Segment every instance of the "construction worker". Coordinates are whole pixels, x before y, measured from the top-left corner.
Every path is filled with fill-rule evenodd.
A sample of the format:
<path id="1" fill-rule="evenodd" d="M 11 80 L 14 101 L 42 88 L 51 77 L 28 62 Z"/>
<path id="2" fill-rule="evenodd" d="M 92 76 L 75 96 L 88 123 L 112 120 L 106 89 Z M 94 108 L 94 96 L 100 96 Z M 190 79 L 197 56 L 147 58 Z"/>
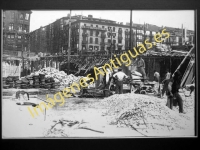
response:
<path id="1" fill-rule="evenodd" d="M 141 73 L 144 79 L 146 79 L 145 66 L 145 62 L 140 55 L 136 57 L 138 58 L 136 61 L 137 71 Z"/>
<path id="2" fill-rule="evenodd" d="M 159 95 L 160 91 L 160 76 L 159 71 L 158 73 L 155 69 L 154 71 L 154 79 L 157 83 L 157 87 L 158 87 L 157 92 Z"/>
<path id="3" fill-rule="evenodd" d="M 156 82 L 160 82 L 160 76 L 159 71 L 158 73 L 155 69 L 154 71 L 154 79 Z"/>
<path id="4" fill-rule="evenodd" d="M 167 86 L 166 81 L 170 79 L 171 78 L 171 74 L 168 69 L 166 71 L 165 78 L 162 82 L 163 86 L 162 93 L 161 92 L 161 97 L 163 97 L 165 92 L 166 92 L 167 88 Z"/>
<path id="5" fill-rule="evenodd" d="M 179 93 L 180 86 L 181 82 L 181 78 L 182 76 L 179 70 L 177 70 L 174 74 L 173 78 L 172 76 L 171 86 L 171 88 L 169 84 L 168 87 L 169 88 L 168 91 L 169 94 L 166 95 L 170 95 L 170 97 L 174 96 L 173 97 L 172 99 L 171 97 L 169 102 L 168 100 L 168 107 L 169 105 L 171 110 L 173 105 L 176 106 L 178 103 L 179 109 L 179 113 L 184 113 L 185 115 L 185 112 L 183 110 L 183 101 Z"/>
<path id="6" fill-rule="evenodd" d="M 113 75 L 113 77 L 117 80 L 115 81 L 116 85 L 116 94 L 122 94 L 123 92 L 123 81 L 125 78 L 129 78 L 128 77 L 122 70 L 122 68 L 118 68 L 118 72 Z"/>

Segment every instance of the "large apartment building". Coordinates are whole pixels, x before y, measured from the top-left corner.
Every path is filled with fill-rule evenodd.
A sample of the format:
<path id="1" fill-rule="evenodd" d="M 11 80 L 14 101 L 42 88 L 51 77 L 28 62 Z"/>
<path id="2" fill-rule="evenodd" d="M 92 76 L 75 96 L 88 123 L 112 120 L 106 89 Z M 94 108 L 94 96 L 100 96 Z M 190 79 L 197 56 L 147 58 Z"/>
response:
<path id="1" fill-rule="evenodd" d="M 32 12 L 28 10 L 19 11 L 15 10 L 3 10 L 3 53 L 6 54 L 16 56 L 20 55 L 19 52 L 21 53 L 21 51 L 28 51 L 29 49 L 29 42 L 28 38 L 30 26 L 30 17 Z"/>
<path id="2" fill-rule="evenodd" d="M 126 50 L 130 49 L 130 23 L 125 24 L 118 22 L 110 20 L 95 18 L 94 19 L 92 15 L 84 16 L 81 15 L 71 16 L 71 39 L 70 45 L 72 54 L 78 54 L 86 52 L 111 52 L 111 45 L 113 51 L 119 51 Z M 68 49 L 69 25 L 69 16 L 58 19 L 58 20 L 44 27 L 40 27 L 40 28 L 30 33 L 31 37 L 30 38 L 31 51 L 35 52 L 52 53 L 50 54 L 61 53 L 66 53 Z M 131 38 L 132 46 L 134 47 L 143 42 L 148 38 L 152 43 L 154 40 L 154 35 L 160 32 L 163 28 L 155 25 L 145 24 L 136 24 L 132 24 Z M 177 45 L 182 44 L 182 40 L 183 36 L 179 34 L 183 34 L 181 29 L 177 30 L 180 32 L 173 34 L 171 34 L 173 31 L 176 31 L 175 28 L 171 28 L 167 27 L 167 31 L 171 31 L 170 32 L 170 39 L 163 42 L 163 44 Z M 194 36 L 194 32 L 190 31 L 191 34 L 187 34 L 189 40 L 192 42 L 195 40 L 190 36 Z M 174 42 L 174 35 L 176 40 Z"/>

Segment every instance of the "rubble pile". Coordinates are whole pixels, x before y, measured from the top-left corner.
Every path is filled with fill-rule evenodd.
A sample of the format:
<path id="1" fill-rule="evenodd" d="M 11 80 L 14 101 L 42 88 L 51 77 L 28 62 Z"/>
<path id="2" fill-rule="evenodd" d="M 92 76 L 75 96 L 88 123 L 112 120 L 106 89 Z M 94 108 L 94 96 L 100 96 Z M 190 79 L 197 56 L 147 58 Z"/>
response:
<path id="1" fill-rule="evenodd" d="M 72 74 L 68 75 L 63 71 L 60 71 L 54 68 L 51 68 L 50 67 L 41 69 L 40 70 L 30 74 L 30 75 L 23 77 L 22 76 L 20 80 L 18 76 L 15 77 L 9 76 L 7 78 L 3 78 L 3 88 L 13 88 L 22 89 L 35 88 L 56 89 L 60 87 L 61 86 L 69 86 L 74 82 L 79 83 L 80 78 L 82 78 L 82 76 L 79 76 L 77 77 Z"/>
<path id="2" fill-rule="evenodd" d="M 10 76 L 6 77 L 3 77 L 3 88 L 8 89 L 6 88 L 11 88 L 15 87 L 17 83 L 16 82 L 18 79 L 19 81 L 19 76 Z"/>
<path id="3" fill-rule="evenodd" d="M 188 124 L 188 120 L 190 120 L 190 118 L 182 114 L 180 114 L 176 111 L 169 109 L 166 105 L 165 107 L 166 102 L 162 99 L 159 99 L 155 97 L 153 98 L 148 97 L 150 96 L 131 93 L 132 94 L 127 94 L 119 95 L 117 94 L 103 100 L 100 105 L 106 107 L 107 111 L 106 111 L 105 115 L 111 116 L 112 120 L 111 118 L 110 124 L 114 124 L 120 126 L 124 126 L 131 127 L 132 129 L 146 133 L 151 130 L 157 131 L 157 132 L 165 130 L 168 131 L 179 129 L 183 129 L 187 128 Z"/>
<path id="4" fill-rule="evenodd" d="M 45 76 L 45 78 L 53 78 L 55 82 L 56 83 L 60 82 L 60 85 L 63 86 L 67 86 L 72 83 L 74 82 L 78 82 L 82 76 L 79 76 L 77 77 L 72 74 L 67 75 L 64 71 L 60 71 L 54 68 L 53 68 L 47 67 L 49 68 L 44 68 L 34 73 L 37 74 L 44 74 Z"/>

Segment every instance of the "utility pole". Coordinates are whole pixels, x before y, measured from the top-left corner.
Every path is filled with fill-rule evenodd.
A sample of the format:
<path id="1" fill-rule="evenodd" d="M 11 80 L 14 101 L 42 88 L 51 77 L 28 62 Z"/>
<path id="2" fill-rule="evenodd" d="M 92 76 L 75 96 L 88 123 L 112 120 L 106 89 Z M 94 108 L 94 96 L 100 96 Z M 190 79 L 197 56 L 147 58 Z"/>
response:
<path id="1" fill-rule="evenodd" d="M 143 33 L 144 31 L 144 35 L 143 38 L 144 36 L 143 42 L 144 44 L 146 36 L 146 34 L 145 23 L 144 21 Z"/>
<path id="2" fill-rule="evenodd" d="M 111 34 L 111 48 L 110 46 L 111 52 L 111 61 L 112 59 L 112 35 L 113 37 L 112 32 L 112 28 L 110 32 Z"/>
<path id="3" fill-rule="evenodd" d="M 70 62 L 71 48 L 70 44 L 71 40 L 71 9 L 70 11 L 70 15 L 69 18 L 70 16 L 69 21 L 69 30 L 68 43 L 68 71 L 67 71 L 69 75 L 70 67 Z"/>
<path id="4" fill-rule="evenodd" d="M 24 76 L 24 63 L 23 50 L 23 43 L 22 46 L 22 62 L 23 74 Z"/>
<path id="5" fill-rule="evenodd" d="M 133 47 L 132 44 L 132 9 L 130 12 L 130 49 L 131 51 Z"/>

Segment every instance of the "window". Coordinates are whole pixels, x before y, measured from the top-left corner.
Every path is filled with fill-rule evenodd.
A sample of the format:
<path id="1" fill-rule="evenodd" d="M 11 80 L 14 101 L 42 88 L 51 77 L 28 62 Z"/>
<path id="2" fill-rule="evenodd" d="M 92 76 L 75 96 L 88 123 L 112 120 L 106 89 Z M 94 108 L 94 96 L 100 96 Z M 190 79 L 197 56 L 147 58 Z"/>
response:
<path id="1" fill-rule="evenodd" d="M 63 19 L 62 20 L 61 18 L 60 23 L 63 24 Z"/>
<path id="2" fill-rule="evenodd" d="M 5 10 L 3 13 L 3 17 L 5 17 Z"/>
<path id="3" fill-rule="evenodd" d="M 95 38 L 95 44 L 98 44 L 98 38 Z"/>
<path id="4" fill-rule="evenodd" d="M 90 45 L 89 48 L 89 50 L 93 50 L 93 46 Z"/>
<path id="5" fill-rule="evenodd" d="M 96 31 L 96 36 L 98 36 L 99 35 L 99 31 Z"/>
<path id="6" fill-rule="evenodd" d="M 85 50 L 86 48 L 86 46 L 84 45 L 82 45 L 82 49 Z"/>
<path id="7" fill-rule="evenodd" d="M 64 20 L 64 24 L 67 25 L 69 21 L 68 20 Z"/>
<path id="8" fill-rule="evenodd" d="M 14 29 L 14 24 L 12 22 L 9 26 L 9 29 L 10 31 Z"/>
<path id="9" fill-rule="evenodd" d="M 152 34 L 153 35 L 155 35 L 157 33 L 153 31 Z"/>
<path id="10" fill-rule="evenodd" d="M 60 29 L 63 30 L 63 24 L 61 24 Z"/>
<path id="11" fill-rule="evenodd" d="M 139 38 L 137 39 L 142 39 L 142 36 L 140 35 L 136 36 Z"/>
<path id="12" fill-rule="evenodd" d="M 108 31 L 112 30 L 111 29 L 111 27 L 108 27 Z"/>
<path id="13" fill-rule="evenodd" d="M 119 38 L 118 43 L 122 43 L 122 40 L 120 39 Z"/>
<path id="14" fill-rule="evenodd" d="M 29 20 L 29 15 L 30 14 L 26 13 L 25 18 L 25 20 Z"/>
<path id="15" fill-rule="evenodd" d="M 112 33 L 114 39 L 116 37 L 116 33 Z"/>
<path id="16" fill-rule="evenodd" d="M 93 38 L 90 38 L 90 43 L 93 43 Z"/>
<path id="17" fill-rule="evenodd" d="M 22 31 L 22 25 L 19 25 L 18 27 L 18 31 Z"/>
<path id="18" fill-rule="evenodd" d="M 94 46 L 94 50 L 97 51 L 98 51 L 98 46 Z"/>
<path id="19" fill-rule="evenodd" d="M 104 26 L 101 27 L 104 29 Z"/>
<path id="20" fill-rule="evenodd" d="M 24 16 L 22 12 L 20 15 L 20 19 L 23 20 Z"/>
<path id="21" fill-rule="evenodd" d="M 113 40 L 113 44 L 116 44 L 116 40 Z"/>
<path id="22" fill-rule="evenodd" d="M 104 45 L 103 47 L 102 45 L 101 50 L 103 50 L 104 52 L 105 48 Z"/>
<path id="23" fill-rule="evenodd" d="M 83 25 L 86 26 L 86 24 Z"/>
<path id="24" fill-rule="evenodd" d="M 98 25 L 95 26 L 98 27 Z"/>
<path id="25" fill-rule="evenodd" d="M 8 33 L 7 38 L 10 38 L 10 34 L 9 35 Z"/>
<path id="26" fill-rule="evenodd" d="M 111 43 L 111 39 L 108 39 L 108 43 Z"/>
<path id="27" fill-rule="evenodd" d="M 93 36 L 93 31 L 91 29 L 90 33 L 90 36 Z"/>
<path id="28" fill-rule="evenodd" d="M 146 35 L 150 35 L 150 31 L 146 31 Z"/>
<path id="29" fill-rule="evenodd" d="M 107 35 L 109 39 L 111 35 L 112 34 L 108 32 Z"/>
<path id="30" fill-rule="evenodd" d="M 26 25 L 24 25 L 24 29 L 23 27 L 24 32 L 28 32 L 28 26 Z"/>
<path id="31" fill-rule="evenodd" d="M 122 28 L 119 28 L 118 31 L 119 34 L 123 33 L 122 32 Z"/>
<path id="32" fill-rule="evenodd" d="M 120 47 L 118 47 L 118 50 L 122 50 L 122 48 Z"/>
<path id="33" fill-rule="evenodd" d="M 23 37 L 20 35 L 18 35 L 18 39 L 21 39 Z"/>
<path id="34" fill-rule="evenodd" d="M 91 24 L 91 27 L 93 27 L 93 24 Z"/>
<path id="35" fill-rule="evenodd" d="M 115 27 L 113 27 L 113 32 L 115 32 Z"/>
<path id="36" fill-rule="evenodd" d="M 14 17 L 15 13 L 13 12 L 11 12 L 11 18 L 14 19 Z"/>
<path id="37" fill-rule="evenodd" d="M 10 37 L 12 38 L 10 39 L 12 39 L 16 38 L 15 37 L 14 33 L 13 35 L 12 33 Z"/>

